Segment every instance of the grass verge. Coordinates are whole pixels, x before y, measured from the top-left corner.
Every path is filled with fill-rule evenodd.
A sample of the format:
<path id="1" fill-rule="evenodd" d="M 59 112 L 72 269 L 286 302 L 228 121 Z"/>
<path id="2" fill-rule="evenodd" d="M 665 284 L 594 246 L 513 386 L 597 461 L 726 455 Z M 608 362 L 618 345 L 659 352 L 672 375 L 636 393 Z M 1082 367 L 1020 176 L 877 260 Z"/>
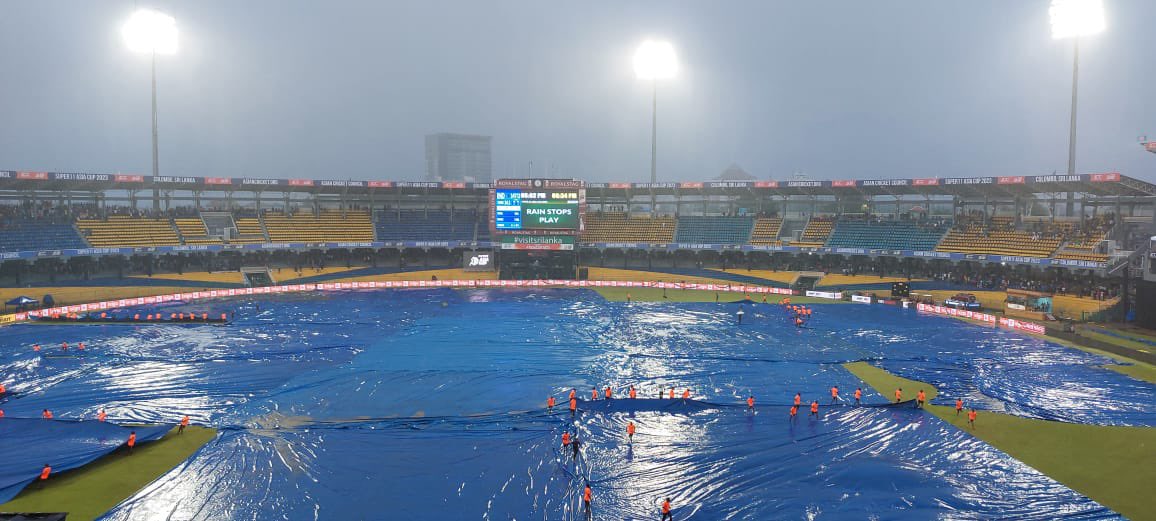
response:
<path id="1" fill-rule="evenodd" d="M 956 416 L 953 407 L 930 405 L 927 411 L 984 441 L 1074 490 L 1135 521 L 1156 519 L 1156 510 L 1152 506 L 1152 483 L 1156 482 L 1156 428 L 1138 427 L 1097 426 L 1030 419 L 994 412 L 980 412 L 974 429 L 967 427 L 965 415 Z M 928 389 L 929 398 L 936 393 L 932 385 L 901 378 L 864 362 L 843 364 L 847 369 L 884 396 L 889 396 L 897 386 Z"/>
<path id="2" fill-rule="evenodd" d="M 176 435 L 176 428 L 159 440 L 140 445 L 130 457 L 122 448 L 82 467 L 52 477 L 42 490 L 33 485 L 21 492 L 16 498 L 0 506 L 0 512 L 68 512 L 69 521 L 91 520 L 98 517 L 151 482 L 187 459 L 202 446 L 215 437 L 216 430 L 190 425 L 182 435 Z"/>

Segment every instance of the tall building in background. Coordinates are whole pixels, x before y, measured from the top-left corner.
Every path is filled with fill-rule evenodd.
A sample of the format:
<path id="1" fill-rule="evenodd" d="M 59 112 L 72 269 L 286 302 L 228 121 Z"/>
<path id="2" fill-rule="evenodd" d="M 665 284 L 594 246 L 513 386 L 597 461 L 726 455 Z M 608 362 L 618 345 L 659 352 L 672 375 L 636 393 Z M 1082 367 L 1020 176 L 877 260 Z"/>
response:
<path id="1" fill-rule="evenodd" d="M 426 179 L 432 181 L 461 181 L 487 183 L 492 180 L 491 147 L 491 136 L 485 136 L 445 133 L 426 135 L 425 145 L 427 166 Z"/>

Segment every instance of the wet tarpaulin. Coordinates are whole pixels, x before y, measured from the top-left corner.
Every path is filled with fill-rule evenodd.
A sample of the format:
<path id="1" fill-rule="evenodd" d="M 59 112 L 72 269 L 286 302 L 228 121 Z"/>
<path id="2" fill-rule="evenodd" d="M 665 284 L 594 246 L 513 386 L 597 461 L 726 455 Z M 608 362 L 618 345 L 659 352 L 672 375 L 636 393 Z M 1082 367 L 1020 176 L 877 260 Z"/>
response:
<path id="1" fill-rule="evenodd" d="M 1072 422 L 1145 425 L 1156 412 L 1155 387 L 1098 367 L 1112 361 L 1011 332 L 916 316 L 914 312 L 879 306 L 818 306 L 806 328 L 796 328 L 780 305 L 747 304 L 741 327 L 733 304 L 611 303 L 588 291 L 421 290 L 364 292 L 220 302 L 237 310 L 236 322 L 226 327 L 16 326 L 7 331 L 0 373 L 21 395 L 4 406 L 31 414 L 44 407 L 82 418 L 103 406 L 117 419 L 173 418 L 174 411 L 190 411 L 195 421 L 221 429 L 221 435 L 188 460 L 106 515 L 108 519 L 396 518 L 401 519 L 581 519 L 581 486 L 591 483 L 597 519 L 657 518 L 661 498 L 671 496 L 677 519 L 762 518 L 863 519 L 991 518 L 1080 519 L 1115 518 L 1116 514 L 950 425 L 910 407 L 881 407 L 889 400 L 864 387 L 865 408 L 847 402 L 860 382 L 840 364 L 864 359 L 906 375 L 961 388 L 981 407 L 1060 415 L 1087 390 L 1110 389 L 1115 404 L 1068 416 Z M 81 358 L 47 359 L 26 347 L 39 338 L 44 346 L 85 339 L 91 351 Z M 1063 388 L 1066 402 L 1032 399 L 1006 389 L 1050 389 Z M 795 392 L 822 405 L 814 417 L 806 405 L 792 422 L 787 411 Z M 560 447 L 563 431 L 576 436 L 583 445 L 577 460 Z M 583 399 L 571 417 L 566 397 L 572 388 Z M 624 433 L 629 420 L 638 428 L 632 444 Z M 544 409 L 547 395 L 558 399 L 554 412 Z M 1036 366 L 1036 374 L 998 368 Z M 749 394 L 757 398 L 754 412 L 744 406 Z M 839 401 L 829 397 L 832 385 L 842 390 Z M 625 398 L 632 384 L 641 399 Z M 608 384 L 616 398 L 603 399 Z"/>
<path id="2" fill-rule="evenodd" d="M 44 465 L 51 465 L 53 475 L 82 466 L 115 450 L 126 443 L 131 432 L 136 431 L 138 444 L 158 439 L 172 429 L 172 425 L 125 427 L 105 422 L 48 420 L 40 418 L 18 418 L 6 417 L 0 420 L 0 437 L 3 455 L 0 471 L 0 504 L 9 501 L 25 487 L 38 479 Z"/>

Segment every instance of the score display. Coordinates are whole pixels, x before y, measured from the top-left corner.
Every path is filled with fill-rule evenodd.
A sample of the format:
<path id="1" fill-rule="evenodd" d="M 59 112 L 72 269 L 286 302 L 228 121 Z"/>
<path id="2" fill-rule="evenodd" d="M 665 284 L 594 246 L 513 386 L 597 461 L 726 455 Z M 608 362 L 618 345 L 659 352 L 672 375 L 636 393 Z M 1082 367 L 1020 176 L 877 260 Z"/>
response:
<path id="1" fill-rule="evenodd" d="M 579 195 L 577 190 L 551 190 L 495 189 L 494 194 L 494 221 L 496 230 L 574 230 L 579 228 Z"/>

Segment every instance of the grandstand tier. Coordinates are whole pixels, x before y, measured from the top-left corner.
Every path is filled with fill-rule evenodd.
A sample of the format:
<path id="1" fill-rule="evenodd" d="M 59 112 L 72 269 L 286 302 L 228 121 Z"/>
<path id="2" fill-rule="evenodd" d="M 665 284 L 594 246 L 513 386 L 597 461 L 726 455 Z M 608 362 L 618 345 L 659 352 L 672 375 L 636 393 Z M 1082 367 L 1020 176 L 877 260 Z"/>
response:
<path id="1" fill-rule="evenodd" d="M 177 230 L 169 218 L 152 218 L 114 215 L 104 219 L 77 219 L 76 226 L 93 247 L 108 247 L 127 246 L 138 247 L 161 246 L 175 246 L 181 243 Z"/>
<path id="2" fill-rule="evenodd" d="M 19 251 L 32 251 L 44 249 L 82 248 L 89 247 L 73 225 L 29 220 L 16 220 L 3 223 L 0 227 L 0 251 L 14 252 Z"/>
<path id="3" fill-rule="evenodd" d="M 782 244 L 779 238 L 782 229 L 783 219 L 777 217 L 773 218 L 758 218 L 755 222 L 751 236 L 750 244 L 757 245 L 777 246 Z"/>
<path id="4" fill-rule="evenodd" d="M 876 221 L 848 220 L 837 222 L 826 243 L 827 247 L 878 249 L 897 250 L 932 251 L 946 232 L 946 226 L 930 225 L 921 225 L 911 221 Z"/>
<path id="5" fill-rule="evenodd" d="M 727 244 L 745 244 L 749 242 L 754 222 L 753 218 L 749 217 L 680 216 L 678 219 L 675 243 Z"/>
<path id="6" fill-rule="evenodd" d="M 478 232 L 479 213 L 471 209 L 469 210 L 390 210 L 375 212 L 375 228 L 378 240 L 387 241 L 473 241 Z"/>
<path id="7" fill-rule="evenodd" d="M 322 210 L 316 214 L 309 210 L 299 210 L 291 214 L 286 214 L 278 211 L 270 210 L 264 213 L 263 221 L 270 242 L 292 243 L 297 242 L 370 242 L 374 240 L 374 226 L 367 211 L 361 210 Z"/>
<path id="8" fill-rule="evenodd" d="M 599 212 L 587 214 L 586 219 L 586 228 L 582 237 L 583 243 L 669 243 L 674 242 L 676 224 L 674 218 L 669 216 L 656 217 L 646 216 L 631 216 L 623 212 Z"/>
<path id="9" fill-rule="evenodd" d="M 826 241 L 833 229 L 834 223 L 831 218 L 821 217 L 813 217 L 807 223 L 798 241 L 793 241 L 791 244 L 795 246 L 808 247 L 821 247 L 825 245 Z"/>

